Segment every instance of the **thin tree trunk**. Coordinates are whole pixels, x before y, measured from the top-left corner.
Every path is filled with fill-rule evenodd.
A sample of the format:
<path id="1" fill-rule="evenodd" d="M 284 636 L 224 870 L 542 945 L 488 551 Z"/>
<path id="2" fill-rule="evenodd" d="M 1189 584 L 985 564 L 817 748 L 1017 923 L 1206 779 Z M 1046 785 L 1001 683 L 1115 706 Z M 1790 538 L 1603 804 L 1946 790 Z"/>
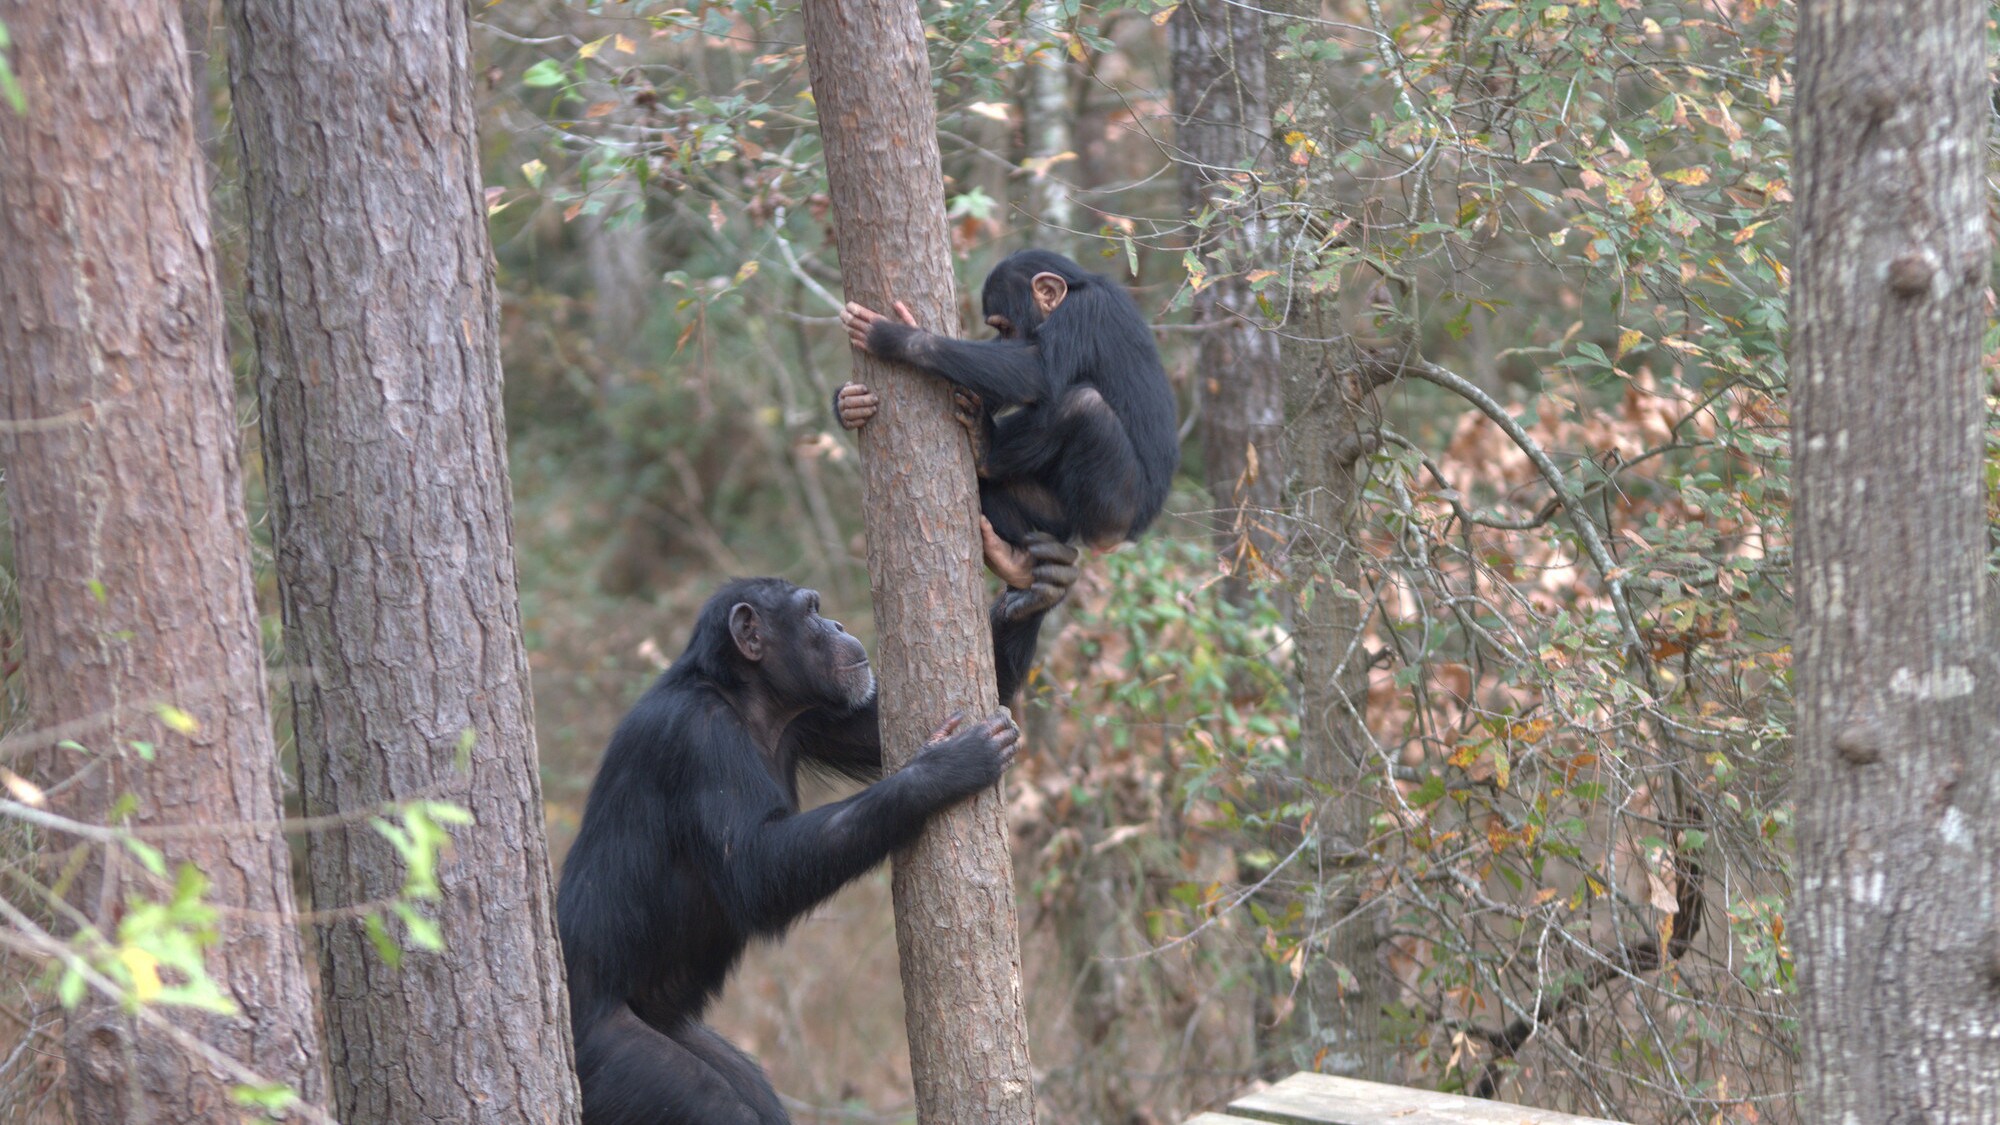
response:
<path id="1" fill-rule="evenodd" d="M 1989 128 L 1983 4 L 1937 0 L 1804 3 L 1799 29 L 1798 240 L 1792 310 L 1796 542 L 1800 955 L 1807 1075 L 1803 1112 L 1807 1121 L 1993 1122 L 2000 1061 L 2000 800 L 2000 672 L 1990 640 L 1981 353 L 1988 254 L 1983 172 Z"/>
<path id="2" fill-rule="evenodd" d="M 1055 160 L 1068 152 L 1070 168 L 1074 168 L 1074 118 L 1070 94 L 1071 63 L 1061 42 L 1040 54 L 1032 65 L 1026 116 L 1030 159 L 1037 170 L 1031 182 L 1033 212 L 1041 227 L 1035 234 L 1036 244 L 1062 250 L 1071 240 L 1076 216 L 1065 178 L 1055 170 L 1063 165 Z M 1053 37 L 1065 22 L 1063 0 L 1033 0 L 1033 37 Z"/>
<path id="3" fill-rule="evenodd" d="M 102 825 L 128 793 L 137 803 L 126 825 L 211 825 L 214 833 L 158 839 L 169 863 L 191 863 L 210 879 L 209 901 L 225 908 L 204 965 L 240 1011 L 235 1017 L 169 1015 L 221 1056 L 316 1103 L 324 1094 L 311 992 L 298 933 L 252 581 L 235 415 L 179 6 L 166 0 L 65 4 L 7 0 L 0 5 L 30 109 L 22 116 L 0 106 L 0 355 L 8 422 L 1 427 L 34 726 L 73 743 L 42 758 L 54 812 Z M 66 1036 L 74 1111 L 80 1122 L 223 1120 L 232 1115 L 230 1089 L 246 1077 L 177 1043 L 94 994 L 70 1014 Z M 70 902 L 99 933 L 115 934 L 128 897 L 163 898 L 166 892 L 121 849 L 105 848 L 72 886 Z"/>
<path id="4" fill-rule="evenodd" d="M 997 699 L 979 556 L 978 509 L 969 442 L 950 414 L 949 393 L 943 383 L 856 353 L 856 377 L 882 392 L 882 410 L 861 433 L 867 538 L 877 626 L 885 753 L 891 768 L 912 752 L 940 719 L 954 711 L 986 712 Z M 1002 803 L 997 790 L 935 819 L 917 844 L 896 859 L 893 886 L 918 1116 L 922 1123 L 1016 1125 L 1034 1120 L 1011 866 Z M 847 297 L 881 310 L 903 299 L 927 328 L 956 334 L 956 315 L 928 61 L 916 6 L 906 0 L 808 0 L 804 10 L 808 64 L 822 128 Z"/>
<path id="5" fill-rule="evenodd" d="M 1245 169 L 1256 169 L 1268 149 L 1270 133 L 1264 21 L 1260 8 L 1217 0 L 1187 0 L 1169 20 L 1182 206 L 1191 218 L 1210 208 L 1221 216 L 1198 234 L 1193 250 L 1206 259 L 1220 252 L 1226 259 L 1227 275 L 1195 292 L 1193 323 L 1203 327 L 1194 378 L 1199 404 L 1204 476 L 1217 509 L 1216 542 L 1235 569 L 1224 593 L 1238 602 L 1247 594 L 1247 578 L 1260 563 L 1275 559 L 1283 537 L 1279 513 L 1287 477 L 1283 448 L 1284 402 L 1278 334 L 1260 329 L 1256 296 L 1244 274 L 1267 263 L 1274 250 L 1275 230 L 1261 213 L 1257 191 Z"/>
<path id="6" fill-rule="evenodd" d="M 307 812 L 356 818 L 389 802 L 432 797 L 469 807 L 477 826 L 456 832 L 435 911 L 445 950 L 406 957 L 399 972 L 382 965 L 357 918 L 336 913 L 321 925 L 329 1051 L 345 1121 L 576 1122 L 579 1112 L 546 846 L 529 683 L 517 597 L 493 277 L 473 125 L 465 6 L 457 0 L 228 0 L 232 91 L 245 168 L 250 238 L 248 281 L 284 624 Z M 316 905 L 331 910 L 394 897 L 405 876 L 390 842 L 360 823 L 310 838 L 309 867 Z"/>
<path id="7" fill-rule="evenodd" d="M 1362 631 L 1366 620 L 1361 549 L 1352 536 L 1370 441 L 1365 436 L 1372 412 L 1353 337 L 1345 329 L 1334 293 L 1301 284 L 1285 296 L 1283 380 L 1292 494 L 1288 566 L 1300 693 L 1303 768 L 1310 783 L 1325 787 L 1333 799 L 1316 819 L 1319 842 L 1318 889 L 1308 902 L 1307 923 L 1318 934 L 1332 934 L 1314 968 L 1304 983 L 1318 1070 L 1358 1076 L 1386 1077 L 1387 1064 L 1378 1026 L 1388 983 L 1379 966 L 1379 935 L 1371 919 L 1343 919 L 1363 905 L 1350 857 L 1361 855 L 1376 804 L 1367 788 L 1374 776 L 1373 741 L 1366 724 L 1368 655 Z M 1318 266 L 1313 257 L 1340 206 L 1332 166 L 1336 119 L 1326 64 L 1278 47 L 1287 17 L 1268 22 L 1271 101 L 1288 105 L 1291 117 L 1283 127 L 1318 139 L 1322 150 L 1301 171 L 1300 223 L 1291 228 L 1287 246 L 1299 257 L 1285 268 L 1304 278 Z M 1285 0 L 1274 10 L 1293 20 L 1319 19 L 1318 0 Z M 1353 976 L 1344 986 L 1335 966 Z"/>

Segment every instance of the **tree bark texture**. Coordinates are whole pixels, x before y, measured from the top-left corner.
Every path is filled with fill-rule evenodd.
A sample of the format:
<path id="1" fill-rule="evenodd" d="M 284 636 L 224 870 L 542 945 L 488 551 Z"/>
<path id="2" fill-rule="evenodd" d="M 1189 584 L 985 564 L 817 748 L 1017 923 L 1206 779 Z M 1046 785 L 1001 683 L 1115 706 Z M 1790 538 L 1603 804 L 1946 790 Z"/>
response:
<path id="1" fill-rule="evenodd" d="M 1985 631 L 1989 620 L 1981 341 L 1988 260 L 1983 172 L 1989 128 L 1983 4 L 1960 0 L 1849 0 L 1801 5 L 1797 111 L 1798 237 L 1792 298 L 1796 546 L 1800 953 L 1806 1059 L 1805 1120 L 1943 1124 L 2000 1120 L 2000 803 L 2000 670 Z"/>
<path id="2" fill-rule="evenodd" d="M 159 838 L 169 864 L 192 863 L 212 880 L 208 899 L 225 909 L 205 966 L 241 1012 L 232 1018 L 166 1013 L 217 1053 L 316 1102 L 324 1093 L 311 993 L 296 918 L 251 571 L 235 413 L 179 5 L 163 0 L 66 4 L 0 1 L 30 111 L 0 110 L 0 361 L 8 418 L 0 433 L 12 519 L 33 726 L 50 745 L 40 761 L 53 812 L 101 825 L 122 794 L 137 798 L 130 826 L 210 826 L 214 832 Z M 242 1080 L 94 996 L 69 1015 L 66 1037 L 74 1112 L 80 1122 L 220 1121 L 235 1117 L 228 1089 Z M 121 849 L 107 849 L 72 887 L 71 904 L 101 933 L 114 935 L 128 895 L 159 900 L 167 892 Z M 163 722 L 163 705 L 181 709 L 195 724 Z"/>
<path id="3" fill-rule="evenodd" d="M 439 870 L 442 953 L 412 953 L 395 972 L 381 962 L 356 918 L 334 912 L 320 927 L 329 1055 L 341 1117 L 349 1121 L 576 1122 L 579 1111 L 546 845 L 529 682 L 517 596 L 493 275 L 474 134 L 465 5 L 457 0 L 227 0 L 233 98 L 245 169 L 250 241 L 247 281 L 304 800 L 310 815 L 355 818 L 355 824 L 309 838 L 309 870 L 316 903 L 323 912 L 395 897 L 405 876 L 394 849 L 359 819 L 390 802 L 429 797 L 465 805 L 476 817 Z"/>
<path id="4" fill-rule="evenodd" d="M 997 701 L 979 550 L 975 478 L 967 436 L 951 417 L 949 391 L 941 381 L 855 353 L 856 377 L 881 393 L 881 410 L 861 433 L 869 562 L 874 601 L 885 754 L 892 769 L 953 711 L 989 713 Z M 933 1125 L 968 1122 L 1014 1125 L 1034 1120 L 1012 876 L 1002 801 L 997 789 L 936 818 L 916 845 L 896 858 L 893 885 L 918 1119 Z M 807 56 L 823 134 L 846 296 L 881 311 L 903 299 L 927 328 L 956 335 L 954 285 L 947 240 L 930 73 L 918 10 L 909 0 L 808 0 L 804 8 Z"/>
<path id="5" fill-rule="evenodd" d="M 1367 620 L 1362 549 L 1353 535 L 1374 414 L 1354 340 L 1342 321 L 1336 293 L 1300 285 L 1284 296 L 1282 380 L 1291 481 L 1287 567 L 1300 690 L 1302 762 L 1306 780 L 1325 794 L 1327 805 L 1315 819 L 1319 840 L 1318 888 L 1308 900 L 1308 925 L 1333 931 L 1325 956 L 1351 972 L 1356 982 L 1344 990 L 1327 966 L 1317 966 L 1304 982 L 1315 1068 L 1342 1075 L 1384 1079 L 1389 1061 L 1379 1033 L 1381 1007 L 1390 985 L 1379 964 L 1379 935 L 1373 918 L 1332 924 L 1363 906 L 1345 857 L 1361 852 L 1378 804 L 1369 789 L 1376 774 L 1373 740 L 1366 723 L 1368 654 L 1363 633 Z M 1323 63 L 1301 57 L 1280 39 L 1286 22 L 1320 19 L 1318 0 L 1282 0 L 1265 26 L 1270 53 L 1270 98 L 1289 107 L 1290 120 L 1277 126 L 1317 139 L 1323 151 L 1294 173 L 1292 188 L 1302 220 L 1288 226 L 1282 244 L 1296 257 L 1286 268 L 1304 277 L 1317 267 L 1313 255 L 1341 208 L 1332 165 L 1338 118 L 1330 101 L 1338 88 Z"/>
<path id="6" fill-rule="evenodd" d="M 1279 515 L 1284 497 L 1286 467 L 1282 443 L 1285 416 L 1279 336 L 1259 325 L 1256 296 L 1243 275 L 1272 256 L 1276 230 L 1261 213 L 1258 192 L 1246 172 L 1264 161 L 1271 141 L 1264 20 L 1261 9 L 1220 0 L 1187 0 L 1169 19 L 1177 157 L 1183 207 L 1191 218 L 1210 208 L 1219 215 L 1205 230 L 1196 230 L 1193 251 L 1204 258 L 1223 250 L 1228 274 L 1196 291 L 1193 300 L 1194 323 L 1203 328 L 1193 381 L 1198 395 L 1205 481 L 1217 508 L 1216 543 L 1236 567 L 1226 591 L 1234 600 L 1244 597 L 1247 577 L 1260 562 L 1275 561 L 1283 539 Z"/>

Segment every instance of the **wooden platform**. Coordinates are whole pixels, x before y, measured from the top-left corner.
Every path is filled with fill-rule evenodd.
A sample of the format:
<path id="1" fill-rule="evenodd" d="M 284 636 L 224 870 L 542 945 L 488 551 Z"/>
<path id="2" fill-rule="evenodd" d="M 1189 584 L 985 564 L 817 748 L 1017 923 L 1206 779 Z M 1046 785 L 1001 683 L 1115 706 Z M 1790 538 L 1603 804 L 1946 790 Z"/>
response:
<path id="1" fill-rule="evenodd" d="M 1188 1121 L 1185 1125 L 1252 1125 L 1256 1123 L 1281 1123 L 1285 1125 L 1619 1125 L 1612 1122 L 1488 1100 L 1305 1072 L 1298 1073 L 1262 1091 L 1235 1099 L 1225 1112 L 1205 1113 Z"/>

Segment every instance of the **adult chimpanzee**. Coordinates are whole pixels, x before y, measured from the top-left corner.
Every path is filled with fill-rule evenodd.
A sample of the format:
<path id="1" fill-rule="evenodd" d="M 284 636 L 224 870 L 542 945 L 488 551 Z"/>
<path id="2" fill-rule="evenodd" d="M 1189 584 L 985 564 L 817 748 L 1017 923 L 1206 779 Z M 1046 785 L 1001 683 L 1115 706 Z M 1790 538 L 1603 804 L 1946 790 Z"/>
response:
<path id="1" fill-rule="evenodd" d="M 1014 587 L 1026 584 L 1033 561 L 1024 549 L 1032 531 L 1105 549 L 1142 534 L 1162 509 L 1180 455 L 1173 397 L 1145 318 L 1122 287 L 1054 252 L 1027 249 L 1004 258 L 986 277 L 982 296 L 985 319 L 999 338 L 982 341 L 957 340 L 917 329 L 907 308 L 897 301 L 901 324 L 854 302 L 841 313 L 854 345 L 884 359 L 900 361 L 948 381 L 961 390 L 960 414 L 973 433 L 979 468 L 982 511 L 997 537 L 1013 547 L 994 569 Z M 836 410 L 844 426 L 856 429 L 876 413 L 880 399 L 864 384 L 848 383 L 837 393 Z"/>
<path id="2" fill-rule="evenodd" d="M 930 815 L 993 784 L 1014 757 L 1018 733 L 1004 711 L 972 725 L 954 717 L 905 766 L 846 800 L 800 813 L 795 775 L 802 761 L 860 777 L 880 772 L 881 748 L 872 674 L 863 645 L 820 614 L 817 594 L 776 578 L 731 581 L 706 602 L 685 651 L 623 719 L 609 744 L 564 869 L 557 905 L 586 1125 L 767 1125 L 789 1121 L 761 1068 L 700 1022 L 750 938 L 779 935 L 799 916 L 912 839 Z M 1030 635 L 1076 579 L 1074 550 L 1045 539 L 1033 544 L 1033 585 L 1001 594 L 990 611 L 1002 690 L 1010 693 L 1027 670 L 1018 633 Z"/>

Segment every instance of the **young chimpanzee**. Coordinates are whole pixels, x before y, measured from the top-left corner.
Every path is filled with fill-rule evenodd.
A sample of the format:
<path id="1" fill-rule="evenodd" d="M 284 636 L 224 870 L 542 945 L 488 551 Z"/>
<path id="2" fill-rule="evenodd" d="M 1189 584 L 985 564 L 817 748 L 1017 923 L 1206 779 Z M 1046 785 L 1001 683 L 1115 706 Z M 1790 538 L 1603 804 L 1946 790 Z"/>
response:
<path id="1" fill-rule="evenodd" d="M 802 762 L 861 777 L 879 773 L 882 759 L 873 678 L 863 645 L 819 614 L 818 594 L 774 578 L 729 582 L 704 605 L 686 650 L 622 720 L 609 745 L 563 871 L 557 905 L 586 1125 L 771 1125 L 789 1121 L 760 1066 L 700 1022 L 751 937 L 780 935 L 795 919 L 912 839 L 930 815 L 992 785 L 1013 758 L 1019 734 L 1004 711 L 971 725 L 953 718 L 905 766 L 846 800 L 800 813 L 795 773 Z M 1002 689 L 1010 693 L 1027 671 L 1017 634 L 1032 631 L 1075 580 L 1075 551 L 1045 540 L 1032 545 L 1034 584 L 1002 593 L 990 610 Z"/>
<path id="2" fill-rule="evenodd" d="M 1160 513 L 1179 459 L 1174 400 L 1148 325 L 1124 288 L 1054 252 L 1027 249 L 1004 258 L 985 279 L 982 298 L 986 323 L 998 332 L 997 339 L 965 342 L 917 329 L 906 306 L 895 304 L 902 324 L 853 302 L 841 314 L 854 345 L 882 358 L 907 363 L 958 387 L 961 418 L 974 432 L 983 513 L 996 537 L 1015 548 L 997 560 L 996 572 L 1012 586 L 1025 586 L 1033 560 L 1025 548 L 1033 531 L 1105 549 L 1140 535 Z M 836 396 L 836 411 L 845 427 L 856 429 L 876 413 L 880 399 L 865 385 L 849 382 Z M 988 534 L 988 556 L 998 550 Z"/>

